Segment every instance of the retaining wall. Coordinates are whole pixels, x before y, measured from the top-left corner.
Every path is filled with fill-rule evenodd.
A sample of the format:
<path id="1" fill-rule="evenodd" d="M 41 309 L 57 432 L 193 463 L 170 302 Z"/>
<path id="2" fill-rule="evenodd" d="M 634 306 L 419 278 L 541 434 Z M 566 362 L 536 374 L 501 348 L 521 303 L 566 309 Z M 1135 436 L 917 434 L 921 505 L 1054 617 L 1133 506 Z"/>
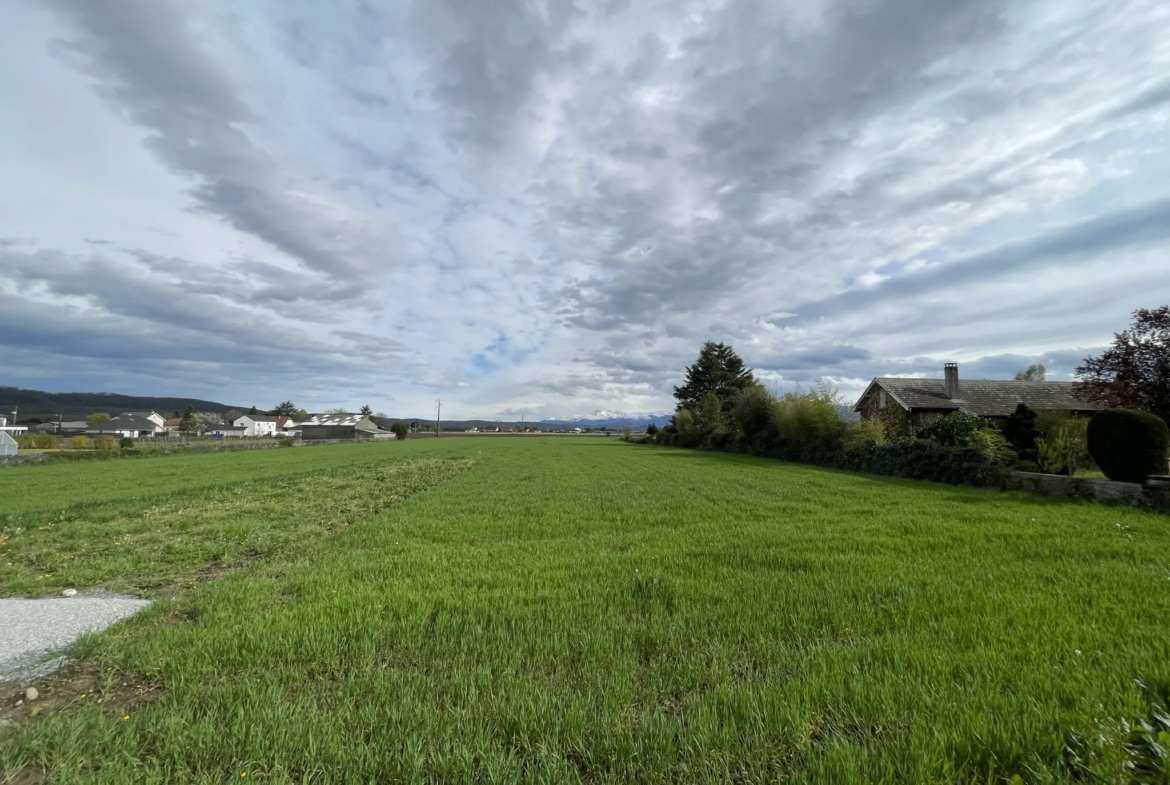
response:
<path id="1" fill-rule="evenodd" d="M 1018 471 L 1012 473 L 1008 483 L 1008 489 L 1025 491 L 1038 494 L 1095 500 L 1103 503 L 1170 508 L 1170 489 L 1158 478 L 1152 478 L 1145 484 L 1118 482 L 1104 479 L 1084 478 Z"/>

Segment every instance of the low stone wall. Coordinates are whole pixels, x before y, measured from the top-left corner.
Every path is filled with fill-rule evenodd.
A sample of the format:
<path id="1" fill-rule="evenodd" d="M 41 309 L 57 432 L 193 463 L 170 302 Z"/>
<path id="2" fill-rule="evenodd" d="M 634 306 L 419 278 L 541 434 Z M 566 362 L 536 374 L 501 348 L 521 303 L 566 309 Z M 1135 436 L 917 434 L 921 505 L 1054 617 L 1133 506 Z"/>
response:
<path id="1" fill-rule="evenodd" d="M 38 462 L 45 459 L 45 454 L 41 453 L 21 454 L 19 453 L 14 455 L 6 455 L 0 456 L 0 464 L 10 464 L 32 462 Z"/>
<path id="2" fill-rule="evenodd" d="M 1102 503 L 1157 507 L 1170 507 L 1170 489 L 1157 478 L 1152 478 L 1145 484 L 1118 482 L 1109 480 L 1015 471 L 1011 475 L 1008 485 L 1009 490 L 1020 490 L 1036 494 L 1095 500 Z"/>

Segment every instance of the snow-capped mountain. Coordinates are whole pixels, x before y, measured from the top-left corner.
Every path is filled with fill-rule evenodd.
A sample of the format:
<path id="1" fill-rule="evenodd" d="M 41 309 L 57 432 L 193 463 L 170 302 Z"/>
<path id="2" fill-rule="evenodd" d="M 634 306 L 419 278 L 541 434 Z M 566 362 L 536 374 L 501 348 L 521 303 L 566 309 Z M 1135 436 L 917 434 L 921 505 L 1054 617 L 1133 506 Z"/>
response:
<path id="1" fill-rule="evenodd" d="M 619 427 L 625 425 L 633 427 L 643 427 L 651 423 L 661 426 L 669 423 L 674 413 L 665 411 L 645 413 L 618 412 L 603 410 L 598 410 L 588 415 L 582 415 L 561 419 L 548 419 L 541 422 L 552 424 L 563 423 L 571 423 L 578 426 L 601 427 Z"/>

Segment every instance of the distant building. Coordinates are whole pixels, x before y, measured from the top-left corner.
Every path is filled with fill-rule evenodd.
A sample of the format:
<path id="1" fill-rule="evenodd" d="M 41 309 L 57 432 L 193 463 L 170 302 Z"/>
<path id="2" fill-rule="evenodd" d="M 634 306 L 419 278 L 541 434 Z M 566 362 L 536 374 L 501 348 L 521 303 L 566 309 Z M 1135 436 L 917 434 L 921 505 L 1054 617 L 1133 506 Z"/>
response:
<path id="1" fill-rule="evenodd" d="M 853 408 L 865 420 L 880 420 L 889 434 L 904 433 L 914 428 L 925 427 L 952 412 L 961 411 L 997 421 L 1007 420 L 1021 402 L 1035 411 L 1055 411 L 1081 415 L 1090 415 L 1102 407 L 1077 396 L 1072 382 L 995 380 L 972 380 L 960 382 L 957 363 L 947 363 L 944 367 L 944 379 L 932 379 L 893 377 L 875 377 Z"/>
<path id="2" fill-rule="evenodd" d="M 242 437 L 247 436 L 247 428 L 243 426 L 217 426 L 206 431 L 204 435 L 212 437 Z"/>
<path id="3" fill-rule="evenodd" d="M 233 426 L 238 427 L 243 427 L 245 430 L 244 436 L 273 436 L 277 435 L 277 421 L 275 417 L 264 415 L 257 415 L 247 414 L 238 418 L 233 422 Z"/>
<path id="4" fill-rule="evenodd" d="M 9 432 L 0 429 L 0 456 L 11 455 L 17 455 L 19 450 L 18 444 Z"/>
<path id="5" fill-rule="evenodd" d="M 106 421 L 85 428 L 84 434 L 91 436 L 111 435 L 121 438 L 149 438 L 166 432 L 162 418 L 157 421 L 142 415 L 128 412 L 113 417 Z"/>
<path id="6" fill-rule="evenodd" d="M 314 415 L 303 421 L 297 426 L 303 440 L 386 439 L 397 438 L 393 433 L 382 429 L 367 416 L 359 414 L 321 414 Z"/>
<path id="7" fill-rule="evenodd" d="M 8 425 L 7 418 L 6 416 L 0 416 L 0 433 L 15 434 L 25 434 L 28 430 L 27 426 L 12 425 Z"/>

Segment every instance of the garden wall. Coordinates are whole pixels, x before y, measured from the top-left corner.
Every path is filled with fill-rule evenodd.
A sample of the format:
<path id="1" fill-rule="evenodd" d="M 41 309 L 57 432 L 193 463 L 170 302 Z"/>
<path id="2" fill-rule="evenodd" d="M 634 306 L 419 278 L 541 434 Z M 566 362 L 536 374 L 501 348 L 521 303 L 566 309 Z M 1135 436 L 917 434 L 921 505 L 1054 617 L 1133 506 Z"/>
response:
<path id="1" fill-rule="evenodd" d="M 1013 471 L 1008 482 L 1008 488 L 1037 494 L 1096 500 L 1103 503 L 1170 508 L 1170 488 L 1162 487 L 1159 478 L 1152 478 L 1145 484 L 1119 482 L 1102 479 L 1082 478 L 1038 473 Z"/>

